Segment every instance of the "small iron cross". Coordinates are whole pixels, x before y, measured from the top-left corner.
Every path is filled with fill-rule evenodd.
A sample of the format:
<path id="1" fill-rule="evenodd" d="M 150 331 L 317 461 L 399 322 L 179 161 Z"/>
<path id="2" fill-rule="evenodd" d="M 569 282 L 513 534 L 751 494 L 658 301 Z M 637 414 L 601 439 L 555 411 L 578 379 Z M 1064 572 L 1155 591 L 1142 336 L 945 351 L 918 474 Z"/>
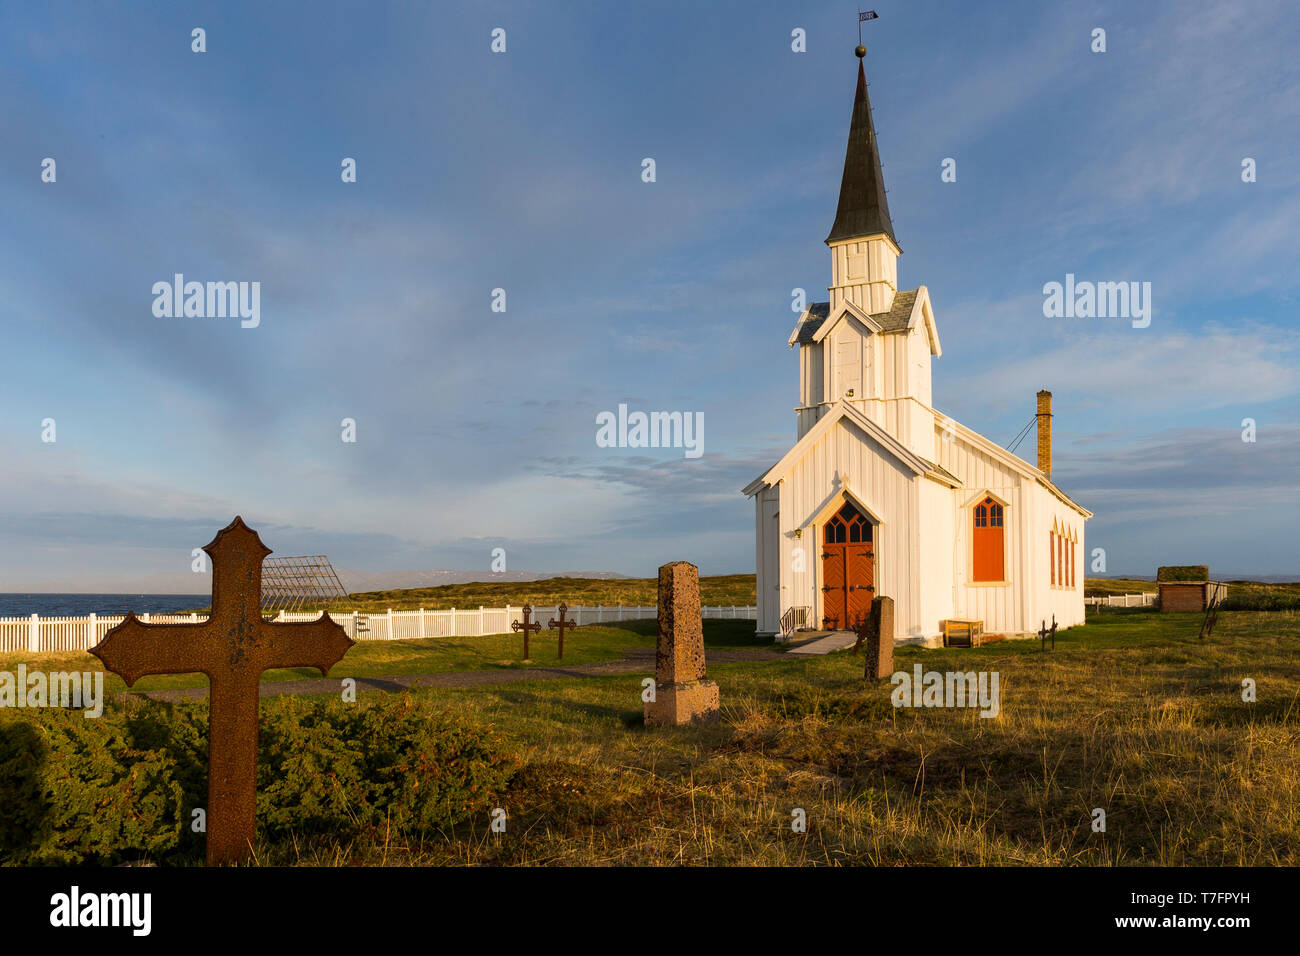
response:
<path id="1" fill-rule="evenodd" d="M 523 660 L 529 660 L 529 640 L 530 632 L 538 632 L 543 628 L 539 621 L 530 623 L 530 618 L 533 608 L 529 605 L 524 605 L 522 609 L 522 622 L 516 621 L 511 623 L 512 630 L 524 632 Z"/>
<path id="2" fill-rule="evenodd" d="M 1042 623 L 1042 627 L 1039 632 L 1040 640 L 1040 650 L 1045 650 L 1047 641 L 1050 636 L 1052 649 L 1055 650 L 1055 634 L 1057 630 L 1057 622 L 1053 614 L 1052 625 L 1048 628 L 1045 619 Z"/>
<path id="3" fill-rule="evenodd" d="M 565 617 L 568 608 L 566 603 L 558 604 L 559 620 L 552 618 L 548 624 L 548 628 L 553 629 L 558 629 L 558 659 L 562 661 L 564 636 L 566 629 L 571 630 L 577 627 L 578 625 Z"/>
<path id="4" fill-rule="evenodd" d="M 129 687 L 145 675 L 202 672 L 210 680 L 209 757 L 206 857 L 208 865 L 243 861 L 251 855 L 255 830 L 258 690 L 261 673 L 270 668 L 314 667 L 326 674 L 354 644 L 342 627 L 323 615 L 317 622 L 275 623 L 263 620 L 260 609 L 262 560 L 271 552 L 238 516 L 204 548 L 213 561 L 212 610 L 208 621 L 201 624 L 143 624 L 131 613 L 90 650 L 108 670 L 121 676 Z"/>

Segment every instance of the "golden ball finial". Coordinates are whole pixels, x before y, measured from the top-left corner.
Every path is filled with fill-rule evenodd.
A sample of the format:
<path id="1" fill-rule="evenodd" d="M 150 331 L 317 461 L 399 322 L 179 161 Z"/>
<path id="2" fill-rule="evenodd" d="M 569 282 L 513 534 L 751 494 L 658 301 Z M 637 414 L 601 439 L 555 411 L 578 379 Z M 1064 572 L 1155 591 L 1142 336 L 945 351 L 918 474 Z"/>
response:
<path id="1" fill-rule="evenodd" d="M 864 45 L 859 44 L 855 49 L 855 53 L 860 59 L 865 57 L 866 53 L 866 49 Z"/>

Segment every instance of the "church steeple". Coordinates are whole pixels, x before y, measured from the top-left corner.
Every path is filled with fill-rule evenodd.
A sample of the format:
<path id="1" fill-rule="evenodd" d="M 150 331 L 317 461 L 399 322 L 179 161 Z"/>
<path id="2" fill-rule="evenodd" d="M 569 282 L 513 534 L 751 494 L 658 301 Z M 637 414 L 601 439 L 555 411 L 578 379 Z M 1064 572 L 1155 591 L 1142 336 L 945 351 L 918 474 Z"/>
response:
<path id="1" fill-rule="evenodd" d="M 891 308 L 897 289 L 897 258 L 901 251 L 896 240 L 887 204 L 882 168 L 868 95 L 862 59 L 867 51 L 860 44 L 856 50 L 859 60 L 857 85 L 836 217 L 826 242 L 832 254 L 832 283 L 829 287 L 831 311 L 837 312 L 842 304 L 851 303 L 870 314 L 887 311 Z"/>
<path id="2" fill-rule="evenodd" d="M 860 45 L 857 49 L 859 60 L 857 84 L 836 217 L 826 243 L 883 234 L 897 245 L 887 203 L 882 167 L 867 89 L 863 64 L 866 49 Z"/>

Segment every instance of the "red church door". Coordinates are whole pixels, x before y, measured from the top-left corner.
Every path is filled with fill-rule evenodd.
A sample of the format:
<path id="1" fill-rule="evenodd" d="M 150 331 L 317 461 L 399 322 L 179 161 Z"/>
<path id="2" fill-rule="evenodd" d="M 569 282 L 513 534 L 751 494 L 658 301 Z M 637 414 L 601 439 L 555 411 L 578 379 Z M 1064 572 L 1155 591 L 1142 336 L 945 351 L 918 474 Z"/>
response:
<path id="1" fill-rule="evenodd" d="M 872 525 L 852 504 L 846 504 L 825 525 L 823 531 L 823 627 L 830 629 L 849 629 L 869 614 L 874 593 L 874 563 Z"/>

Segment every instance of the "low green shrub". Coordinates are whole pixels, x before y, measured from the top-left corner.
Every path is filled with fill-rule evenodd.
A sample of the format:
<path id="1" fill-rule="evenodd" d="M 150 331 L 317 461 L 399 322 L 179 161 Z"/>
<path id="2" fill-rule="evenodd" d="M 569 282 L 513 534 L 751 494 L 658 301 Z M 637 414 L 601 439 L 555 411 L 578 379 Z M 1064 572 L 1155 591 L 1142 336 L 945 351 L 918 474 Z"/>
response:
<path id="1" fill-rule="evenodd" d="M 173 775 L 174 762 L 165 751 L 136 748 L 119 720 L 85 719 L 80 713 L 44 709 L 39 723 L 11 720 L 0 722 L 0 778 L 5 784 L 0 791 L 0 863 L 65 865 L 85 862 L 109 864 L 123 859 L 163 854 L 177 844 L 182 825 L 183 792 Z"/>
<path id="2" fill-rule="evenodd" d="M 380 826 L 411 835 L 444 828 L 492 808 L 493 798 L 503 792 L 521 763 L 505 752 L 495 735 L 406 697 L 365 706 L 290 702 L 278 709 L 264 708 L 259 763 L 259 819 L 267 834 L 275 838 L 290 832 L 344 836 Z"/>
<path id="3" fill-rule="evenodd" d="M 141 857 L 182 862 L 202 856 L 202 838 L 190 831 L 191 812 L 207 803 L 207 704 L 168 704 L 132 701 L 126 708 L 111 707 L 97 720 L 50 709 L 0 721 L 0 864 L 108 864 Z M 318 835 L 344 839 L 374 829 L 405 835 L 427 834 L 488 811 L 521 765 L 494 734 L 410 698 L 381 697 L 354 704 L 288 698 L 264 703 L 260 715 L 257 811 L 262 840 Z"/>
<path id="4" fill-rule="evenodd" d="M 1254 589 L 1235 589 L 1229 586 L 1228 595 L 1219 605 L 1219 609 L 1227 611 L 1291 611 L 1300 610 L 1300 593 L 1293 591 Z"/>

